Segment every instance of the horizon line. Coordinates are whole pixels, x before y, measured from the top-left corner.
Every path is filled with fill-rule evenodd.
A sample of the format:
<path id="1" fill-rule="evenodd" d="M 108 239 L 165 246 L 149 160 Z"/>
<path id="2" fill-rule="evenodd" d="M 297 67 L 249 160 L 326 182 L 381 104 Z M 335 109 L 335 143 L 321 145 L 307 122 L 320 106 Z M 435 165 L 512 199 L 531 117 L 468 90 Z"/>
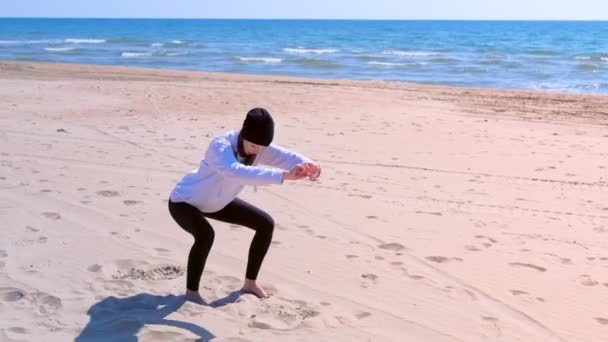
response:
<path id="1" fill-rule="evenodd" d="M 324 21 L 520 21 L 541 22 L 558 21 L 581 22 L 608 22 L 608 19 L 565 19 L 561 18 L 555 19 L 534 19 L 530 18 L 522 19 L 496 19 L 498 18 L 488 19 L 458 18 L 446 18 L 442 19 L 438 18 L 244 18 L 232 17 L 228 18 L 208 17 L 92 17 L 85 16 L 79 17 L 66 17 L 58 16 L 54 17 L 34 16 L 0 16 L 0 19 L 85 19 L 110 20 L 114 19 L 147 20 L 252 20 L 270 20 L 293 21 L 305 21 L 309 20 Z"/>

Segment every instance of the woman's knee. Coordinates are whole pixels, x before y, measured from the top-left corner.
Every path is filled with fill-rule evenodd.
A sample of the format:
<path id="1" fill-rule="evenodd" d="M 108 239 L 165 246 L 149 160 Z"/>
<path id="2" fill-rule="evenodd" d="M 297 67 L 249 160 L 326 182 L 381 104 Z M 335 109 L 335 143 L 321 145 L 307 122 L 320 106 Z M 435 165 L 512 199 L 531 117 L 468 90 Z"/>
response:
<path id="1" fill-rule="evenodd" d="M 210 246 L 214 243 L 215 234 L 214 230 L 210 227 L 202 227 L 201 229 L 197 229 L 193 235 L 195 239 L 195 244 L 199 244 L 205 246 Z"/>
<path id="2" fill-rule="evenodd" d="M 274 219 L 268 214 L 264 213 L 260 218 L 260 222 L 259 224 L 258 231 L 260 231 L 264 234 L 270 236 L 268 237 L 272 237 L 273 231 L 274 231 L 275 223 Z"/>

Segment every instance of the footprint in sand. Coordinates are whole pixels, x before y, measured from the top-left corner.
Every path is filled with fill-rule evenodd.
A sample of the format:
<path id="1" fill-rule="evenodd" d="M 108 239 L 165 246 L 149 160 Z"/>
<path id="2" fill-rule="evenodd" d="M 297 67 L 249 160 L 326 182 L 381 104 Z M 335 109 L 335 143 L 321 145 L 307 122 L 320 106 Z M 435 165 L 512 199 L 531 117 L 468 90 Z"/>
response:
<path id="1" fill-rule="evenodd" d="M 378 248 L 396 252 L 402 251 L 403 250 L 407 248 L 403 245 L 399 243 L 387 243 L 385 244 L 378 245 Z"/>
<path id="2" fill-rule="evenodd" d="M 62 302 L 60 298 L 44 293 L 38 293 L 33 295 L 34 298 L 34 302 L 37 306 L 38 311 L 42 314 L 49 314 L 53 313 L 62 307 Z"/>
<path id="3" fill-rule="evenodd" d="M 90 272 L 98 272 L 102 270 L 102 265 L 96 264 L 92 264 L 94 265 L 91 265 L 86 269 Z"/>
<path id="4" fill-rule="evenodd" d="M 498 241 L 490 237 L 482 235 L 476 235 L 475 238 L 477 239 L 484 240 L 484 242 L 482 242 L 482 245 L 487 248 L 491 247 L 492 245 L 497 243 Z"/>
<path id="5" fill-rule="evenodd" d="M 430 212 L 420 211 L 416 211 L 417 214 L 424 214 L 436 216 L 442 216 L 444 215 L 440 212 Z"/>
<path id="6" fill-rule="evenodd" d="M 445 263 L 450 261 L 454 261 L 463 262 L 463 259 L 455 257 L 450 258 L 441 256 L 428 256 L 424 258 L 435 263 Z"/>
<path id="7" fill-rule="evenodd" d="M 599 282 L 591 278 L 590 276 L 586 275 L 581 275 L 580 278 L 580 284 L 586 286 L 595 286 L 599 285 Z"/>
<path id="8" fill-rule="evenodd" d="M 30 233 L 35 233 L 40 231 L 39 229 L 32 227 L 28 225 L 28 226 L 25 227 L 26 231 Z"/>
<path id="9" fill-rule="evenodd" d="M 361 276 L 364 280 L 362 281 L 361 286 L 363 288 L 368 288 L 368 287 L 377 283 L 378 276 L 372 273 L 365 273 L 367 274 L 362 274 Z"/>
<path id="10" fill-rule="evenodd" d="M 136 267 L 132 267 L 128 269 L 124 270 L 118 269 L 112 276 L 113 279 L 117 279 L 124 280 L 122 279 L 141 280 L 150 280 L 173 279 L 181 276 L 186 272 L 182 267 L 173 265 L 158 265 L 144 268 Z"/>
<path id="11" fill-rule="evenodd" d="M 413 280 L 420 280 L 425 278 L 424 276 L 420 275 L 414 275 L 410 274 L 407 268 L 402 267 L 401 269 L 405 275 L 409 278 Z"/>
<path id="12" fill-rule="evenodd" d="M 499 319 L 495 317 L 489 316 L 481 316 L 482 320 L 487 323 L 491 325 L 490 330 L 491 328 L 492 332 L 497 336 L 495 337 L 499 337 L 503 334 L 498 324 L 499 323 Z"/>
<path id="13" fill-rule="evenodd" d="M 350 254 L 345 255 L 346 258 L 350 260 L 352 259 L 359 258 L 359 256 Z"/>
<path id="14" fill-rule="evenodd" d="M 473 245 L 465 245 L 465 249 L 471 251 L 475 252 L 480 251 L 481 251 L 481 249 Z"/>
<path id="15" fill-rule="evenodd" d="M 518 290 L 510 290 L 511 294 L 515 296 L 524 295 L 528 294 L 527 292 Z"/>
<path id="16" fill-rule="evenodd" d="M 366 199 L 370 199 L 374 196 L 368 195 L 352 194 L 347 195 L 350 197 L 360 197 Z"/>
<path id="17" fill-rule="evenodd" d="M 252 314 L 248 325 L 252 328 L 277 330 L 282 331 L 288 331 L 298 328 L 306 320 L 318 316 L 320 312 L 303 301 L 295 301 L 283 300 L 271 297 L 263 302 L 258 308 L 255 314 Z"/>
<path id="18" fill-rule="evenodd" d="M 595 318 L 594 318 L 598 323 L 604 325 L 608 325 L 608 319 L 604 318 L 597 317 Z"/>
<path id="19" fill-rule="evenodd" d="M 7 330 L 13 333 L 20 334 L 27 334 L 29 332 L 26 328 L 20 327 L 10 327 L 12 328 L 8 328 Z"/>
<path id="20" fill-rule="evenodd" d="M 119 192 L 110 190 L 100 190 L 102 191 L 97 191 L 96 194 L 103 197 L 115 197 L 119 196 Z"/>
<path id="21" fill-rule="evenodd" d="M 54 220 L 58 220 L 61 219 L 61 215 L 59 213 L 53 212 L 45 212 L 41 214 L 46 218 Z"/>
<path id="22" fill-rule="evenodd" d="M 127 206 L 130 206 L 135 205 L 143 202 L 139 201 L 133 200 L 124 200 L 123 203 L 124 204 Z"/>
<path id="23" fill-rule="evenodd" d="M 0 288 L 0 300 L 3 302 L 14 302 L 18 301 L 22 299 L 26 296 L 26 293 L 20 289 L 14 288 Z"/>
<path id="24" fill-rule="evenodd" d="M 154 248 L 157 253 L 161 255 L 165 256 L 171 253 L 171 251 L 167 249 L 163 248 Z"/>
<path id="25" fill-rule="evenodd" d="M 364 319 L 371 316 L 372 314 L 369 312 L 362 312 L 355 314 L 355 317 L 358 319 Z"/>
<path id="26" fill-rule="evenodd" d="M 6 250 L 0 250 L 0 258 L 5 258 L 9 255 L 8 254 Z"/>
<path id="27" fill-rule="evenodd" d="M 111 235 L 116 236 L 120 238 L 125 240 L 129 240 L 131 238 L 128 236 L 115 231 L 111 231 L 110 234 Z"/>
<path id="28" fill-rule="evenodd" d="M 542 267 L 527 263 L 523 263 L 516 262 L 512 263 L 509 263 L 510 266 L 517 267 L 530 268 L 540 272 L 545 272 L 547 269 L 543 267 Z"/>

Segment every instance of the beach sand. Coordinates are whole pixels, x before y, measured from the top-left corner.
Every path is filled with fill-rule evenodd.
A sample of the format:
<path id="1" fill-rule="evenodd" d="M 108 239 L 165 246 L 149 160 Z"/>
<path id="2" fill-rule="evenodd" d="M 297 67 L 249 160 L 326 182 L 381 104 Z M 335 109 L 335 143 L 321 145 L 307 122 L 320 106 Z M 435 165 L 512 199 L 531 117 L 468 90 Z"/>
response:
<path id="1" fill-rule="evenodd" d="M 608 96 L 468 88 L 371 81 L 345 81 L 42 63 L 0 62 L 0 221 L 0 341 L 196 341 L 458 341 L 607 341 L 608 327 Z M 166 207 L 171 188 L 187 172 L 197 167 L 211 137 L 240 126 L 247 110 L 260 105 L 272 112 L 276 123 L 275 142 L 318 161 L 324 169 L 321 179 L 244 190 L 241 197 L 271 213 L 276 222 L 274 239 L 258 280 L 272 295 L 264 300 L 238 293 L 245 270 L 247 251 L 253 232 L 249 229 L 213 221 L 216 237 L 200 287 L 208 307 L 183 301 L 186 259 L 193 239 L 173 222 Z"/>

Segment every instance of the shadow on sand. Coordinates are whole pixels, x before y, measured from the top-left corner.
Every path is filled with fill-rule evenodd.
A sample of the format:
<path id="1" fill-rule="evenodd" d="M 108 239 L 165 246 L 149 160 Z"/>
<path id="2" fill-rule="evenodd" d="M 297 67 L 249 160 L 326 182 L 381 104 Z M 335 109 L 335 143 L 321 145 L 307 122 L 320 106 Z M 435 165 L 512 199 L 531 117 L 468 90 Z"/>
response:
<path id="1" fill-rule="evenodd" d="M 161 296 L 144 293 L 129 297 L 121 298 L 110 296 L 93 305 L 87 312 L 90 317 L 90 321 L 74 342 L 117 341 L 124 341 L 129 342 L 138 341 L 137 334 L 144 325 L 165 325 L 180 328 L 191 332 L 199 337 L 198 341 L 209 341 L 215 337 L 211 332 L 195 324 L 176 320 L 165 319 L 165 317 L 178 310 L 186 301 L 185 297 L 172 295 Z M 225 297 L 208 304 L 209 307 L 217 308 L 237 301 L 241 295 L 241 291 L 234 291 Z"/>

